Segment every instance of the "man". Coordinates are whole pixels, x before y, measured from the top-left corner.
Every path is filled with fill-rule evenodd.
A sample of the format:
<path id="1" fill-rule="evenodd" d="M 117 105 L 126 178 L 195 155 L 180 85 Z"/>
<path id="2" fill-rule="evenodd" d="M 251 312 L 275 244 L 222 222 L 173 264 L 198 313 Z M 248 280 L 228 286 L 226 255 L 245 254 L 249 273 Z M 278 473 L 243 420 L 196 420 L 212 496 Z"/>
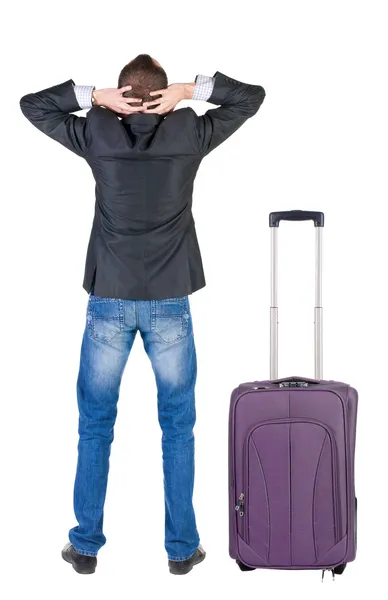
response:
<path id="1" fill-rule="evenodd" d="M 168 85 L 166 73 L 158 63 L 148 55 L 140 55 L 125 66 L 119 75 L 118 89 L 95 90 L 94 86 L 75 86 L 72 80 L 34 94 L 25 95 L 20 102 L 23 113 L 37 128 L 86 160 L 92 170 L 96 185 L 95 215 L 87 254 L 84 287 L 89 294 L 86 328 L 83 339 L 77 390 L 79 417 L 78 462 L 74 493 L 74 508 L 78 525 L 69 531 L 70 543 L 65 546 L 61 556 L 79 573 L 95 572 L 98 551 L 106 541 L 102 526 L 111 446 L 121 379 L 136 333 L 140 332 L 155 374 L 158 391 L 158 409 L 162 438 L 165 497 L 165 544 L 171 574 L 185 574 L 206 557 L 199 540 L 192 501 L 194 477 L 194 446 L 196 358 L 188 295 L 206 285 L 192 213 L 193 182 L 202 159 L 237 130 L 246 120 L 257 112 L 266 94 L 261 86 L 247 85 L 218 73 L 213 77 L 197 76 L 195 83 Z M 199 117 L 191 108 L 173 110 L 183 99 L 204 100 L 220 106 Z M 80 109 L 90 108 L 86 118 L 72 115 Z"/>

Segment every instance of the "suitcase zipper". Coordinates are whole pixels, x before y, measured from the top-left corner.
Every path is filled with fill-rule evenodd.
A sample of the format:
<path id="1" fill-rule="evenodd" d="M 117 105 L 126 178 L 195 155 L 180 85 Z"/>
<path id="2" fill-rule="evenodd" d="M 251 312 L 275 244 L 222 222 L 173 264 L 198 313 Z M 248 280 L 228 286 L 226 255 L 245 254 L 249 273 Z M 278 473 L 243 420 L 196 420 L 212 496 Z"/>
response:
<path id="1" fill-rule="evenodd" d="M 244 515 L 244 501 L 245 497 L 244 493 L 241 493 L 238 499 L 238 502 L 236 506 L 235 507 L 236 512 L 239 512 L 240 517 L 243 517 Z"/>

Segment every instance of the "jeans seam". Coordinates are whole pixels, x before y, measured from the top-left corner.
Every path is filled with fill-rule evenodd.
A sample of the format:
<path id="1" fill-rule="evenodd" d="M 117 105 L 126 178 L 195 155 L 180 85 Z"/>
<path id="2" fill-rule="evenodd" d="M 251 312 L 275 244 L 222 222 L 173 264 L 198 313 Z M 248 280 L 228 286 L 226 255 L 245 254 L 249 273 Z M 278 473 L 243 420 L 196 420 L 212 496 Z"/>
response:
<path id="1" fill-rule="evenodd" d="M 188 333 L 184 334 L 183 331 L 179 336 L 172 340 L 165 340 L 155 329 L 153 332 L 163 344 L 168 345 L 172 345 L 179 342 L 184 339 L 188 338 L 189 334 Z"/>
<path id="2" fill-rule="evenodd" d="M 95 333 L 94 324 L 93 326 L 91 338 L 97 342 L 105 345 L 110 346 L 111 342 L 119 335 L 123 332 L 117 331 L 113 336 L 108 339 L 106 339 L 99 337 Z"/>
<path id="3" fill-rule="evenodd" d="M 156 302 L 155 300 L 151 300 L 150 309 L 151 307 L 151 332 L 153 332 L 155 331 L 156 323 Z"/>
<path id="4" fill-rule="evenodd" d="M 113 302 L 117 302 L 121 300 L 122 299 L 115 298 L 101 297 L 95 296 L 91 294 L 88 299 L 92 302 L 101 303 Z"/>
<path id="5" fill-rule="evenodd" d="M 172 558 L 169 554 L 168 559 L 175 562 L 183 562 L 187 560 L 188 560 L 194 556 L 198 549 L 198 545 L 197 547 L 193 553 L 188 556 L 184 558 Z"/>
<path id="6" fill-rule="evenodd" d="M 124 329 L 124 319 L 125 315 L 124 310 L 124 304 L 123 300 L 119 300 L 119 317 L 120 333 L 122 333 Z"/>
<path id="7" fill-rule="evenodd" d="M 97 555 L 97 553 L 87 552 L 89 551 L 83 551 L 79 549 L 78 549 L 73 545 L 74 550 L 79 554 L 85 556 L 96 557 Z"/>

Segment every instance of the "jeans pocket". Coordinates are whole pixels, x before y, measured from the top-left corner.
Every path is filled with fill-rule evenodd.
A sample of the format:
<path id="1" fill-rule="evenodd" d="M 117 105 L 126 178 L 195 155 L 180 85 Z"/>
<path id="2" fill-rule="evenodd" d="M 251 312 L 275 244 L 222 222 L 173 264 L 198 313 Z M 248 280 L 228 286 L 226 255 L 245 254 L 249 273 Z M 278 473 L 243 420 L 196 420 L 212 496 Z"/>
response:
<path id="1" fill-rule="evenodd" d="M 120 333 L 123 329 L 124 321 L 124 312 L 122 300 L 90 296 L 87 314 L 87 327 L 89 336 L 98 341 L 105 343 L 110 343 L 116 335 Z"/>
<path id="2" fill-rule="evenodd" d="M 151 302 L 151 309 L 152 313 L 151 320 L 151 329 L 164 343 L 173 343 L 187 336 L 189 331 L 191 319 L 189 305 L 187 297 L 175 298 L 159 300 L 155 300 Z"/>

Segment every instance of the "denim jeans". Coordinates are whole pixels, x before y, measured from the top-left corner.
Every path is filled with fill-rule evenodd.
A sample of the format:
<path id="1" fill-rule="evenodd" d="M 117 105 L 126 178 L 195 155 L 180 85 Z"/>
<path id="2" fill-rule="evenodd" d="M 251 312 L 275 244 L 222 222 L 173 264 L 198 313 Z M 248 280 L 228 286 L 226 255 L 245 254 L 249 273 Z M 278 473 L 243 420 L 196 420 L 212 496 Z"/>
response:
<path id="1" fill-rule="evenodd" d="M 78 461 L 74 492 L 74 510 L 78 525 L 70 530 L 69 538 L 76 551 L 82 554 L 95 556 L 106 540 L 103 531 L 103 513 L 108 477 L 110 448 L 113 438 L 121 378 L 137 332 L 141 334 L 146 352 L 151 362 L 158 388 L 158 415 L 162 433 L 165 505 L 165 547 L 170 560 L 185 560 L 193 554 L 199 545 L 199 540 L 192 501 L 194 478 L 194 441 L 195 407 L 194 390 L 196 379 L 196 357 L 189 301 L 187 297 L 152 301 L 136 301 L 101 298 L 90 295 L 88 305 L 86 327 L 83 338 L 77 390 L 79 413 L 79 430 Z"/>

